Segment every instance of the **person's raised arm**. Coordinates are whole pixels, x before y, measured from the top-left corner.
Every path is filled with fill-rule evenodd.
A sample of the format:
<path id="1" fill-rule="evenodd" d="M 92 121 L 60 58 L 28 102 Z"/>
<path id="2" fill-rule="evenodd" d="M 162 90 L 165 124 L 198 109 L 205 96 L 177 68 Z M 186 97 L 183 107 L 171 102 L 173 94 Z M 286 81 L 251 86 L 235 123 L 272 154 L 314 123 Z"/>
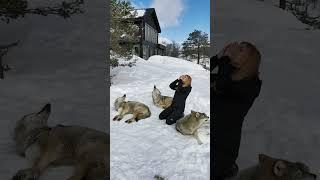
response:
<path id="1" fill-rule="evenodd" d="M 180 79 L 176 79 L 176 80 L 172 82 L 169 86 L 172 90 L 176 90 L 176 89 L 180 83 L 181 84 L 182 84 L 182 80 Z"/>

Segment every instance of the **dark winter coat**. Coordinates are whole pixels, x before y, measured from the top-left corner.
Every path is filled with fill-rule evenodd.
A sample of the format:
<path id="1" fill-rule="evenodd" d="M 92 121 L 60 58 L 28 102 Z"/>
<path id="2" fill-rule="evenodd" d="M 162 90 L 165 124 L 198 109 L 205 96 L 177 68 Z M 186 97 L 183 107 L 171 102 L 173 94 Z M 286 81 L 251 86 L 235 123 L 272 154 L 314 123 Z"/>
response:
<path id="1" fill-rule="evenodd" d="M 184 87 L 182 86 L 183 84 L 182 80 L 176 79 L 178 80 L 173 81 L 169 86 L 171 89 L 175 90 L 175 92 L 171 106 L 184 112 L 185 107 L 185 103 L 188 96 L 191 91 L 192 87 L 190 86 Z"/>
<path id="2" fill-rule="evenodd" d="M 191 91 L 192 87 L 190 86 L 185 87 L 181 86 L 183 85 L 183 81 L 178 79 L 174 81 L 168 86 L 172 89 L 176 91 L 175 92 L 172 103 L 169 107 L 162 111 L 159 115 L 159 119 L 166 119 L 166 123 L 169 125 L 176 123 L 177 120 L 184 116 L 185 103 L 188 96 Z"/>
<path id="3" fill-rule="evenodd" d="M 231 74 L 234 69 L 229 63 L 230 59 L 226 56 L 219 58 L 215 56 L 210 59 L 210 67 L 211 71 L 218 66 L 218 74 L 211 74 L 211 86 L 211 96 L 211 111 L 213 119 L 211 124 L 212 130 L 212 140 L 213 164 L 213 173 L 216 180 L 219 180 L 218 176 L 222 176 L 226 171 L 232 167 L 237 158 L 240 144 L 242 124 L 244 119 L 260 92 L 262 81 L 257 77 L 247 80 L 232 81 Z"/>

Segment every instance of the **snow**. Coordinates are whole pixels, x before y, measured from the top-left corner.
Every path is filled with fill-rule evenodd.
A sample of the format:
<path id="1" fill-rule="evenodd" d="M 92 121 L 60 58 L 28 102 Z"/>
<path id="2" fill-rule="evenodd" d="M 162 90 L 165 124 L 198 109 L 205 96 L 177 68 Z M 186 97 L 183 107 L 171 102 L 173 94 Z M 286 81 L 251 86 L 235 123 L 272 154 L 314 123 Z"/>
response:
<path id="1" fill-rule="evenodd" d="M 172 44 L 172 41 L 169 39 L 165 37 L 159 36 L 158 39 L 159 44 L 165 45 L 165 46 L 169 44 Z"/>
<path id="2" fill-rule="evenodd" d="M 284 11 L 269 4 L 261 1 L 249 0 L 241 0 L 237 1 L 227 0 L 216 2 L 214 25 L 212 41 L 214 44 L 212 52 L 218 52 L 223 46 L 232 41 L 239 40 L 244 40 L 254 43 L 261 52 L 262 56 L 261 73 L 261 78 L 263 81 L 261 93 L 246 117 L 243 126 L 242 138 L 238 162 L 241 170 L 257 162 L 257 157 L 259 153 L 265 153 L 272 156 L 288 159 L 292 161 L 301 161 L 309 165 L 314 172 L 319 173 L 320 165 L 319 157 L 320 147 L 319 97 L 320 88 L 319 71 L 319 61 L 320 53 L 319 48 L 320 34 L 319 30 L 311 31 L 305 30 L 306 25 L 299 22 L 290 12 Z"/>
<path id="3" fill-rule="evenodd" d="M 25 114 L 37 111 L 47 102 L 52 103 L 52 111 L 49 120 L 49 125 L 53 126 L 57 124 L 72 125 L 78 125 L 93 128 L 98 130 L 105 131 L 109 122 L 105 118 L 107 88 L 105 80 L 106 62 L 106 34 L 105 18 L 106 10 L 104 1 L 85 1 L 85 14 L 77 15 L 65 20 L 61 17 L 51 16 L 44 17 L 28 15 L 24 20 L 13 21 L 9 25 L 0 21 L 0 45 L 20 40 L 20 44 L 16 47 L 12 48 L 4 58 L 4 61 L 13 69 L 5 74 L 5 79 L 0 81 L 0 112 L 1 116 L 0 147 L 0 160 L 1 164 L 0 175 L 0 179 L 11 179 L 16 172 L 20 169 L 29 167 L 25 158 L 21 157 L 16 154 L 12 134 L 15 123 L 18 120 Z M 72 173 L 73 167 L 54 167 L 45 172 L 41 180 L 60 179 L 67 179 Z"/>
<path id="4" fill-rule="evenodd" d="M 146 11 L 145 9 L 137 9 L 136 12 L 137 12 L 137 16 L 135 17 L 140 17 L 144 16 L 144 15 Z"/>
<path id="5" fill-rule="evenodd" d="M 204 144 L 198 145 L 195 139 L 189 136 L 184 136 L 177 132 L 174 125 L 170 126 L 166 125 L 165 122 L 158 119 L 161 109 L 155 106 L 152 101 L 152 92 L 154 84 L 164 95 L 173 96 L 174 91 L 169 88 L 169 84 L 178 77 L 183 74 L 189 74 L 192 78 L 192 90 L 187 99 L 185 113 L 188 114 L 192 110 L 203 112 L 209 115 L 210 113 L 209 71 L 204 70 L 201 66 L 191 62 L 177 58 L 162 56 L 151 56 L 147 61 L 135 56 L 136 66 L 130 67 L 119 67 L 111 69 L 111 75 L 114 75 L 110 92 L 110 110 L 111 120 L 117 113 L 113 106 L 114 100 L 126 93 L 128 101 L 136 101 L 144 103 L 150 108 L 152 114 L 150 118 L 144 119 L 136 123 L 128 124 L 123 121 L 129 118 L 133 115 L 127 115 L 120 122 L 112 121 L 110 126 L 111 138 L 111 179 L 117 180 L 134 179 L 152 179 L 156 173 L 168 179 L 176 180 L 189 179 L 195 179 L 200 180 L 209 179 L 210 153 L 209 123 L 204 124 L 199 130 L 200 138 Z"/>

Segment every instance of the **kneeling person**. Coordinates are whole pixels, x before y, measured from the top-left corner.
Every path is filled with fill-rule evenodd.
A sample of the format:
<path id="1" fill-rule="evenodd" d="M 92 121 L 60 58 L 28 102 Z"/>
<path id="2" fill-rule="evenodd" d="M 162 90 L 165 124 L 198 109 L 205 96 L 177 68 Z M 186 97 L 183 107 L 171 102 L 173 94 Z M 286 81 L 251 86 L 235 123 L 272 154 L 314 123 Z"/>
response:
<path id="1" fill-rule="evenodd" d="M 171 105 L 160 113 L 159 118 L 160 120 L 166 119 L 166 123 L 169 125 L 176 123 L 176 121 L 184 116 L 185 102 L 192 88 L 191 85 L 191 77 L 188 75 L 183 75 L 171 83 L 169 87 L 174 90 L 175 90 L 175 93 Z"/>

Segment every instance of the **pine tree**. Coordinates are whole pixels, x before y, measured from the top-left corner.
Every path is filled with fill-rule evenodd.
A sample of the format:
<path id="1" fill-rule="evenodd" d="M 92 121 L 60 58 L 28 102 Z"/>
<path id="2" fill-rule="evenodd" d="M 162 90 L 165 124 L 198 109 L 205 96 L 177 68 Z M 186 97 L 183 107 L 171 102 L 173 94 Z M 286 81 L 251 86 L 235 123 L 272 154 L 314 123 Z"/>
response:
<path id="1" fill-rule="evenodd" d="M 139 29 L 137 25 L 135 25 L 133 21 L 136 16 L 137 12 L 135 11 L 133 6 L 131 5 L 129 1 L 117 0 L 111 0 L 110 9 L 111 9 L 110 14 L 111 15 L 110 22 L 110 49 L 113 55 L 111 58 L 111 66 L 117 66 L 118 62 L 117 57 L 119 56 L 128 59 L 132 58 L 132 50 L 134 43 L 138 41 L 139 37 L 138 33 Z"/>
<path id="2" fill-rule="evenodd" d="M 193 32 L 189 34 L 189 36 L 186 41 L 183 42 L 183 51 L 185 54 L 185 56 L 191 56 L 196 55 L 197 59 L 197 64 L 200 64 L 200 58 L 206 54 L 206 49 L 209 45 L 208 36 L 208 34 L 199 30 L 194 30 Z"/>

